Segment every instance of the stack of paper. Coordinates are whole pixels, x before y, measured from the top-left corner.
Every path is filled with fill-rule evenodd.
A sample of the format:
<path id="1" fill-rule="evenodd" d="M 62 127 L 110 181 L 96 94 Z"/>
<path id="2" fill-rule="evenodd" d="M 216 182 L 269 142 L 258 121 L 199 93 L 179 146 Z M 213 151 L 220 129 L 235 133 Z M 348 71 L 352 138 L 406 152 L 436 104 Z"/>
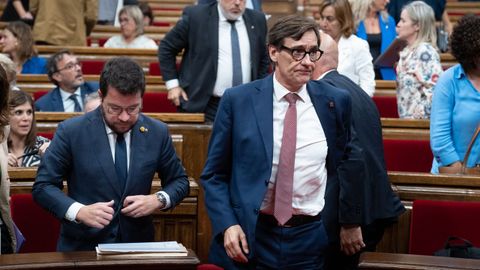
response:
<path id="1" fill-rule="evenodd" d="M 129 243 L 119 243 L 103 244 L 99 244 L 96 248 L 97 255 L 102 256 L 108 255 L 109 256 L 114 256 L 120 258 L 151 257 L 155 257 L 159 256 L 163 257 L 178 256 L 187 256 L 187 249 L 181 244 L 175 241 L 169 241 L 165 242 L 151 242 Z"/>

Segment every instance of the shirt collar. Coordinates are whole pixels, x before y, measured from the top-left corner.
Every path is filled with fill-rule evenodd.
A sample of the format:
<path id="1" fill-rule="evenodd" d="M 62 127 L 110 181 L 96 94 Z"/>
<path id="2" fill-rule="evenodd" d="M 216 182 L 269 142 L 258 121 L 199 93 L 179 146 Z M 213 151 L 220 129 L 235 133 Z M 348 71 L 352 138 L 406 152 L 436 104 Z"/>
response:
<path id="1" fill-rule="evenodd" d="M 462 77 L 467 77 L 467 75 L 464 70 L 462 66 L 459 64 L 457 64 L 457 68 L 454 69 L 454 77 L 457 79 L 462 79 Z"/>
<path id="2" fill-rule="evenodd" d="M 68 92 L 60 88 L 59 87 L 60 91 L 60 94 L 63 101 L 64 101 L 68 100 L 71 95 L 74 94 L 78 94 L 76 95 L 81 96 L 81 91 L 79 86 L 76 91 L 73 93 Z"/>
<path id="3" fill-rule="evenodd" d="M 283 97 L 289 93 L 292 93 L 288 89 L 283 86 L 276 78 L 276 73 L 274 73 L 273 80 L 274 96 L 277 102 L 280 102 Z M 295 92 L 300 98 L 301 101 L 306 102 L 310 99 L 307 91 L 306 90 L 306 84 L 305 84 L 296 92 Z"/>

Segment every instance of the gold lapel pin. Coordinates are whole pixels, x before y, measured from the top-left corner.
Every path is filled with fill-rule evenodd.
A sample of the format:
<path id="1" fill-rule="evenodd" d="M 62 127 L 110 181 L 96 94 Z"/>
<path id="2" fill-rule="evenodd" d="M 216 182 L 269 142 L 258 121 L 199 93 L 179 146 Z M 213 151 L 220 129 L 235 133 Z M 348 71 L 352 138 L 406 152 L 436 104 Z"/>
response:
<path id="1" fill-rule="evenodd" d="M 139 129 L 141 133 L 143 133 L 148 132 L 148 129 L 143 126 L 142 125 Z"/>

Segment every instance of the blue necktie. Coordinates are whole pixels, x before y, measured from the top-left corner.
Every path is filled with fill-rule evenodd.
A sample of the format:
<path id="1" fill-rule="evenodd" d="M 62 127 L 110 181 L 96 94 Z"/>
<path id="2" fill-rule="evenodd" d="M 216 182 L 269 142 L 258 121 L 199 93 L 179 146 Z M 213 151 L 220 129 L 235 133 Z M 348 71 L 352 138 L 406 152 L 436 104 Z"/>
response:
<path id="1" fill-rule="evenodd" d="M 117 137 L 115 149 L 115 167 L 116 171 L 120 184 L 122 191 L 125 187 L 126 182 L 127 178 L 127 158 L 126 145 L 124 137 L 124 134 L 117 134 Z"/>
<path id="2" fill-rule="evenodd" d="M 232 87 L 235 86 L 239 85 L 243 83 L 242 78 L 242 69 L 240 52 L 240 48 L 238 34 L 235 26 L 236 20 L 228 20 L 231 26 L 231 36 L 232 58 L 232 64 L 233 70 L 232 83 Z"/>
<path id="3" fill-rule="evenodd" d="M 71 99 L 74 103 L 74 112 L 82 112 L 82 109 L 77 99 L 77 94 L 74 94 L 70 95 L 69 99 Z"/>

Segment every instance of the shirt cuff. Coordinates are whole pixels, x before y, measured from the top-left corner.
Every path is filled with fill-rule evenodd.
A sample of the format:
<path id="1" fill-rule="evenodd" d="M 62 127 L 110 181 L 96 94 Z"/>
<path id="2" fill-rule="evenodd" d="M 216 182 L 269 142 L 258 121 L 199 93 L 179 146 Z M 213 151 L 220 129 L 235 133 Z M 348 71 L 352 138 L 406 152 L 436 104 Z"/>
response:
<path id="1" fill-rule="evenodd" d="M 166 192 L 162 191 L 160 191 L 156 193 L 162 193 L 164 196 L 166 200 L 166 203 L 164 207 L 159 209 L 161 210 L 170 208 L 171 204 L 171 201 L 169 196 Z"/>
<path id="2" fill-rule="evenodd" d="M 77 202 L 74 202 L 68 209 L 65 215 L 65 218 L 70 221 L 75 222 L 77 222 L 76 217 L 81 207 L 86 206 L 82 204 Z"/>
<path id="3" fill-rule="evenodd" d="M 179 87 L 179 83 L 178 79 L 171 79 L 173 80 L 169 80 L 165 82 L 166 86 L 167 89 L 169 90 L 176 87 Z"/>

